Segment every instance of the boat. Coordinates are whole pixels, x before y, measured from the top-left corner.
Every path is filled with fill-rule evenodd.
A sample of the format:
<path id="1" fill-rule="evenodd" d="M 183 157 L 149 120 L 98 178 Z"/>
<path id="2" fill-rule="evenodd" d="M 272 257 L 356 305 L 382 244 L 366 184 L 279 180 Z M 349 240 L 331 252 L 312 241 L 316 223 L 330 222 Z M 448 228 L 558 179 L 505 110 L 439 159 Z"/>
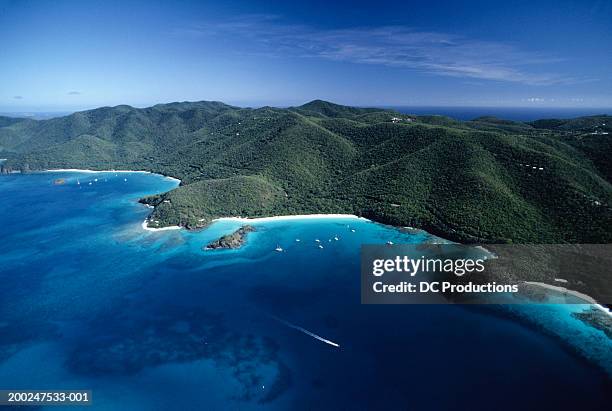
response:
<path id="1" fill-rule="evenodd" d="M 302 241 L 298 238 L 294 240 L 297 242 L 299 242 Z"/>
<path id="2" fill-rule="evenodd" d="M 318 247 L 321 249 L 323 249 L 323 246 L 319 244 Z"/>
<path id="3" fill-rule="evenodd" d="M 283 252 L 284 251 L 282 247 L 279 246 L 281 245 L 277 245 L 277 248 L 276 246 L 275 251 L 279 252 Z"/>
<path id="4" fill-rule="evenodd" d="M 339 238 L 336 234 L 336 236 L 334 236 L 334 240 L 337 241 L 339 240 Z"/>
<path id="5" fill-rule="evenodd" d="M 315 239 L 315 242 L 320 243 L 320 240 L 319 239 Z"/>
<path id="6" fill-rule="evenodd" d="M 391 241 L 387 241 L 386 244 L 388 245 L 392 245 L 395 244 Z"/>

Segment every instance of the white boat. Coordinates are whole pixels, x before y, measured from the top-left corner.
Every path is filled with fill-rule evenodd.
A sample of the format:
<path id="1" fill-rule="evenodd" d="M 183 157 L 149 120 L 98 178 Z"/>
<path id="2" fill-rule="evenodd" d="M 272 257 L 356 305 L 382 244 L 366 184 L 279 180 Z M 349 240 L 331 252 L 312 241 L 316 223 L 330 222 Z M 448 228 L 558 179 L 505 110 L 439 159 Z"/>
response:
<path id="1" fill-rule="evenodd" d="M 277 248 L 276 246 L 275 251 L 279 252 L 283 252 L 284 251 L 282 247 L 279 246 L 281 245 L 277 245 Z"/>
<path id="2" fill-rule="evenodd" d="M 297 242 L 299 242 L 302 241 L 298 238 L 294 240 Z"/>
<path id="3" fill-rule="evenodd" d="M 336 234 L 336 236 L 334 236 L 334 240 L 337 241 L 339 240 L 339 238 Z"/>
<path id="4" fill-rule="evenodd" d="M 318 247 L 321 249 L 323 249 L 323 246 L 319 244 Z"/>
<path id="5" fill-rule="evenodd" d="M 320 240 L 319 239 L 315 239 L 315 242 L 320 243 Z"/>
<path id="6" fill-rule="evenodd" d="M 392 245 L 395 244 L 391 241 L 387 241 L 386 245 L 387 244 L 388 245 Z"/>
<path id="7" fill-rule="evenodd" d="M 356 229 L 351 229 L 351 233 L 352 231 L 354 234 L 355 230 Z"/>

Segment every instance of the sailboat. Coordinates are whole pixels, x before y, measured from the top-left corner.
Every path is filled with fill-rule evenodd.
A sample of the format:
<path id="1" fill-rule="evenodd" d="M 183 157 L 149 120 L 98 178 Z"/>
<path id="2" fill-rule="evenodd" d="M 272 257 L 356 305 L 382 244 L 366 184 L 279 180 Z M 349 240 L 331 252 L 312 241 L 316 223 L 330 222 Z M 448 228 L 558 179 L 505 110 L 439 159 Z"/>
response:
<path id="1" fill-rule="evenodd" d="M 279 252 L 283 252 L 284 251 L 282 247 L 281 246 L 277 244 L 277 248 L 276 246 L 275 251 Z"/>

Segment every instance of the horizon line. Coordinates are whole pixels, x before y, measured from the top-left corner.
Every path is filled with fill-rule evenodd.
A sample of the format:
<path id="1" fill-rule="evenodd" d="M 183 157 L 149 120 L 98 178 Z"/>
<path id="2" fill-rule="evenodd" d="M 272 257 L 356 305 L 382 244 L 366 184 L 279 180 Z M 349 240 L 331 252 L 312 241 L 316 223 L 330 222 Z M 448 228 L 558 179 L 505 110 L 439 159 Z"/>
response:
<path id="1" fill-rule="evenodd" d="M 229 103 L 219 100 L 190 100 L 159 102 L 158 103 L 130 104 L 123 103 L 112 105 L 93 105 L 89 107 L 48 109 L 18 109 L 0 110 L 0 115 L 9 114 L 33 114 L 70 113 L 68 114 L 93 110 L 101 108 L 114 108 L 122 106 L 127 106 L 132 108 L 141 109 L 151 108 L 160 105 L 180 104 L 191 103 L 220 103 L 244 109 L 256 109 L 266 107 L 278 108 L 282 109 L 302 106 L 313 102 L 318 101 L 349 107 L 364 108 L 379 108 L 383 109 L 402 108 L 428 108 L 479 109 L 523 109 L 527 110 L 534 109 L 568 110 L 612 110 L 612 106 L 567 106 L 561 105 L 557 106 L 541 105 L 483 105 L 429 104 L 400 103 L 366 104 L 353 104 L 337 103 L 333 101 L 321 99 L 313 99 L 300 104 L 279 104 L 271 103 L 267 104 L 263 103 L 257 104 L 233 103 Z"/>

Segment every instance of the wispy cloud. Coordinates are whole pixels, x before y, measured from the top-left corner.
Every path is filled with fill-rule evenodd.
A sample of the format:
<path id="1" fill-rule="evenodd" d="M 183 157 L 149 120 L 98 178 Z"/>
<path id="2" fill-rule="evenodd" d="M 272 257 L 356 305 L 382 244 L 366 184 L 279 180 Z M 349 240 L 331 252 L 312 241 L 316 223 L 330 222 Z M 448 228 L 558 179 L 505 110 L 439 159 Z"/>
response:
<path id="1" fill-rule="evenodd" d="M 522 83 L 530 85 L 546 85 L 576 83 L 585 80 L 554 73 L 544 73 L 536 67 L 561 62 L 562 59 L 538 53 L 524 51 L 511 44 L 473 39 L 447 33 L 422 31 L 403 26 L 395 26 L 342 29 L 317 29 L 309 26 L 284 24 L 276 16 L 262 16 L 258 15 L 239 18 L 221 23 L 214 23 L 177 29 L 174 34 L 183 36 L 238 39 L 244 47 L 236 52 L 279 57 L 319 58 L 327 60 L 405 68 L 438 75 L 486 80 Z"/>
<path id="2" fill-rule="evenodd" d="M 66 94 L 71 95 L 81 95 L 81 92 L 79 91 L 70 91 Z"/>
<path id="3" fill-rule="evenodd" d="M 546 101 L 546 99 L 541 97 L 530 97 L 524 100 L 525 101 L 531 103 L 542 103 Z"/>
<path id="4" fill-rule="evenodd" d="M 16 95 L 12 97 L 15 98 L 13 99 L 19 100 L 23 99 L 23 96 L 20 95 Z"/>

